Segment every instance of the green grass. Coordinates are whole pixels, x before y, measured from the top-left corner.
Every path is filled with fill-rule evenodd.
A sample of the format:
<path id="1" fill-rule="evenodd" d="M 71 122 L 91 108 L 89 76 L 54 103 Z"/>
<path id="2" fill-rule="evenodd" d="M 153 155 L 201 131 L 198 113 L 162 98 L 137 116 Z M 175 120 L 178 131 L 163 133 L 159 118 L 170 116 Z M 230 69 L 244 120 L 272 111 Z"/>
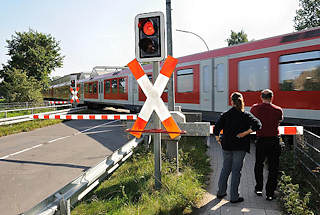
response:
<path id="1" fill-rule="evenodd" d="M 180 175 L 175 172 L 174 166 L 164 159 L 162 162 L 162 188 L 158 191 L 154 189 L 154 184 L 155 180 L 153 175 L 154 169 L 154 158 L 151 150 L 139 145 L 131 159 L 125 162 L 109 179 L 105 181 L 96 189 L 92 192 L 80 203 L 76 207 L 72 212 L 73 215 L 84 215 L 115 214 L 119 215 L 138 214 L 148 215 L 155 214 L 188 214 L 192 212 L 192 208 L 201 198 L 203 194 L 206 180 L 210 171 L 209 159 L 205 154 L 207 147 L 201 138 L 182 138 L 179 151 L 180 159 Z"/>
<path id="2" fill-rule="evenodd" d="M 10 125 L 6 125 L 0 126 L 0 137 L 9 135 L 22 132 L 27 132 L 35 129 L 44 127 L 56 124 L 62 122 L 62 120 L 36 120 L 32 121 L 28 121 Z"/>

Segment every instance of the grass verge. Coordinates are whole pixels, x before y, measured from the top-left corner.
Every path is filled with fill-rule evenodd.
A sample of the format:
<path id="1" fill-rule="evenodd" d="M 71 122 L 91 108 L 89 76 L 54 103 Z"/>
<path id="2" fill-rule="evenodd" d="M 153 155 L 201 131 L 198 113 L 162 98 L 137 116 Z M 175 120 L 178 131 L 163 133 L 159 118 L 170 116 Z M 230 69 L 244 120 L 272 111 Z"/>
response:
<path id="1" fill-rule="evenodd" d="M 210 166 L 209 159 L 206 154 L 207 147 L 202 138 L 182 138 L 179 144 L 179 149 L 180 175 L 175 172 L 174 166 L 165 159 L 162 160 L 162 188 L 158 191 L 154 189 L 154 157 L 151 152 L 152 147 L 147 149 L 143 146 L 139 146 L 131 158 L 124 164 L 107 180 L 102 183 L 98 188 L 93 191 L 81 202 L 72 210 L 72 215 L 80 215 L 115 214 L 119 215 L 123 214 L 142 214 L 146 215 L 157 214 L 188 214 L 192 212 L 192 208 L 201 198 L 205 191 L 204 187 L 210 170 Z M 162 155 L 163 159 L 166 156 Z"/>
<path id="2" fill-rule="evenodd" d="M 0 137 L 9 135 L 22 132 L 27 132 L 35 129 L 44 127 L 52 125 L 57 124 L 63 121 L 64 120 L 35 120 L 33 121 L 28 121 L 10 125 L 6 125 L 0 126 Z"/>

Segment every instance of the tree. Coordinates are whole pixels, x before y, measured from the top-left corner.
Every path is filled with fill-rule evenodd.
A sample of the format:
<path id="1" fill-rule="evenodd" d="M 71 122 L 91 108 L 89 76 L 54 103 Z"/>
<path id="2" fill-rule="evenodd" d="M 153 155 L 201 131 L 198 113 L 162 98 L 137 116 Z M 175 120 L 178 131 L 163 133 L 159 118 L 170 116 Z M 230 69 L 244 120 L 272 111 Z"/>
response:
<path id="1" fill-rule="evenodd" d="M 44 89 L 48 86 L 50 73 L 56 68 L 58 68 L 62 66 L 64 56 L 61 56 L 59 44 L 50 34 L 46 35 L 35 31 L 31 29 L 28 30 L 30 31 L 21 33 L 17 32 L 13 35 L 11 40 L 7 40 L 8 46 L 8 54 L 10 58 L 7 65 L 2 64 L 3 68 L 0 72 L 0 78 L 2 78 L 8 83 L 8 78 L 11 72 L 15 69 L 21 70 L 25 72 L 28 78 L 34 77 L 41 85 L 41 88 Z"/>
<path id="2" fill-rule="evenodd" d="M 231 33 L 230 38 L 229 38 L 226 40 L 228 44 L 228 46 L 230 46 L 246 42 L 248 42 L 247 34 L 242 30 L 241 31 L 237 33 L 231 30 Z"/>
<path id="3" fill-rule="evenodd" d="M 14 70 L 9 70 L 8 74 L 7 79 L 1 83 L 1 90 L 4 94 L 5 99 L 6 97 L 6 102 L 41 102 L 43 98 L 42 99 L 41 88 L 40 83 L 33 77 L 28 77 L 26 73 L 26 72 L 23 71 L 18 69 L 12 69 Z"/>
<path id="4" fill-rule="evenodd" d="M 296 15 L 294 19 L 295 24 L 294 26 L 297 31 L 310 28 L 320 26 L 320 0 L 299 0 L 300 9 L 296 11 Z"/>

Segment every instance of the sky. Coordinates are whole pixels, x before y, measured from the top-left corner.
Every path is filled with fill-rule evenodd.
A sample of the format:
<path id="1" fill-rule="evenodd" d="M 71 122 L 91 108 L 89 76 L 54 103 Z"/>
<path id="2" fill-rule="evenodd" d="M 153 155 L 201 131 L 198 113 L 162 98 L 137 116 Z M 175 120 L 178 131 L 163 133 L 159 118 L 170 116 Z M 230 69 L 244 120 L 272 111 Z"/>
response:
<path id="1" fill-rule="evenodd" d="M 124 66 L 135 58 L 135 46 L 134 19 L 137 14 L 149 12 L 161 11 L 166 15 L 166 0 L 41 0 L 0 0 L 0 65 L 7 64 L 8 57 L 7 40 L 11 39 L 15 32 L 26 32 L 30 29 L 53 36 L 60 43 L 61 54 L 65 56 L 62 68 L 57 68 L 50 76 L 63 76 L 71 73 L 86 72 L 91 72 L 94 66 Z M 210 50 L 228 46 L 226 40 L 230 36 L 232 30 L 238 32 L 242 30 L 247 34 L 249 40 L 257 40 L 293 32 L 294 28 L 294 17 L 299 7 L 299 0 L 171 0 L 172 18 L 173 56 L 178 57 L 206 51 L 206 46 L 199 38 L 191 34 L 175 31 L 179 29 L 193 32 L 203 37 Z"/>

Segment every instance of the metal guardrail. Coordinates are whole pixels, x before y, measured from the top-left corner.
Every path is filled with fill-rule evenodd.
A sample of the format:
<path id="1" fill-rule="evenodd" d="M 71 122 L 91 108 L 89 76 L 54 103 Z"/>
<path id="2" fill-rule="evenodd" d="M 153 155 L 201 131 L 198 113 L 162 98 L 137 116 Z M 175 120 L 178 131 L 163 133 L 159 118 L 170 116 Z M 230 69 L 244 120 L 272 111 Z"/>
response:
<path id="1" fill-rule="evenodd" d="M 310 184 L 314 191 L 316 191 L 320 198 L 320 136 L 316 135 L 309 131 L 304 129 L 304 135 L 299 135 L 294 138 L 294 154 L 295 158 L 294 160 L 298 162 L 306 171 L 311 178 L 306 177 L 306 181 Z"/>
<path id="2" fill-rule="evenodd" d="M 26 212 L 19 215 L 70 215 L 70 207 L 79 201 L 88 193 L 120 166 L 127 159 L 133 154 L 133 150 L 137 145 L 143 141 L 143 138 L 138 139 L 134 138 L 123 146 L 97 165 L 91 168 L 68 184 Z"/>
<path id="3" fill-rule="evenodd" d="M 42 102 L 18 102 L 6 103 L 2 103 L 1 101 L 0 106 L 0 110 L 5 109 L 9 109 L 24 108 L 44 106 L 48 106 L 49 104 L 49 102 L 48 101 L 44 101 Z"/>
<path id="4" fill-rule="evenodd" d="M 7 116 L 8 112 L 12 112 L 25 111 L 29 111 L 31 110 L 32 115 L 34 112 L 34 110 L 41 109 L 51 108 L 70 107 L 73 105 L 71 104 L 66 104 L 64 105 L 56 105 L 42 106 L 38 107 L 24 108 L 16 109 L 4 110 L 0 111 L 0 113 L 5 113 L 5 118 L 7 118 Z"/>
<path id="5" fill-rule="evenodd" d="M 0 125 L 8 125 L 22 122 L 26 121 L 30 121 L 35 119 L 33 119 L 33 114 L 29 114 L 31 115 L 18 116 L 16 117 L 4 118 L 0 119 Z M 59 113 L 63 114 L 76 112 L 81 110 L 85 110 L 87 109 L 86 105 L 85 107 L 74 108 L 66 109 L 58 111 L 54 111 L 48 112 L 38 113 L 41 114 L 55 114 Z M 58 107 L 60 107 L 59 105 Z M 47 108 L 46 106 L 45 108 Z"/>

